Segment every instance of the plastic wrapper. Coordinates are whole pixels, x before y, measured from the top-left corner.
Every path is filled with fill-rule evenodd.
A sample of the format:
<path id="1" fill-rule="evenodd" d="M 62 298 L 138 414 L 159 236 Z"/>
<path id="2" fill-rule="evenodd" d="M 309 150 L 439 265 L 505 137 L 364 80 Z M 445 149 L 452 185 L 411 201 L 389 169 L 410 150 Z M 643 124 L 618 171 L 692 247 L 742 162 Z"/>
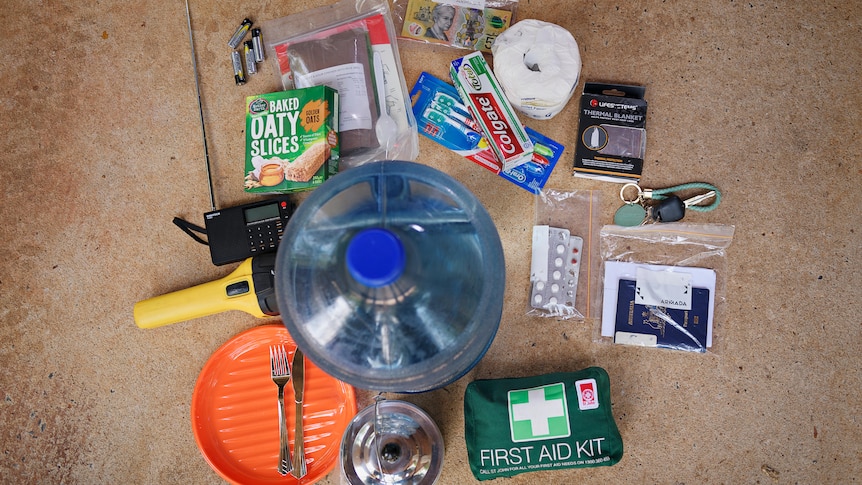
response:
<path id="1" fill-rule="evenodd" d="M 399 38 L 463 49 L 478 50 L 489 53 L 496 38 L 514 23 L 518 4 L 518 0 L 454 0 L 446 2 L 439 2 L 431 0 L 392 0 L 392 11 Z"/>
<path id="2" fill-rule="evenodd" d="M 418 136 L 400 60 L 394 27 L 386 0 L 371 0 L 365 1 L 343 0 L 332 5 L 308 10 L 280 18 L 264 22 L 262 28 L 267 32 L 266 47 L 280 84 L 285 90 L 325 84 L 339 91 L 339 140 L 341 148 L 340 168 L 349 168 L 380 159 L 414 160 L 418 154 Z M 383 110 L 387 111 L 397 126 L 390 143 L 381 143 L 376 128 Z M 375 59 L 378 60 L 379 69 L 375 69 Z M 380 92 L 377 88 L 381 82 L 383 87 Z"/>
<path id="3" fill-rule="evenodd" d="M 720 323 L 724 305 L 727 280 L 727 248 L 733 240 L 734 226 L 714 224 L 662 223 L 635 227 L 605 226 L 600 230 L 602 269 L 602 316 L 596 341 L 705 353 L 716 349 L 713 343 L 713 333 Z"/>
<path id="4" fill-rule="evenodd" d="M 598 276 L 601 266 L 599 246 L 599 192 L 588 190 L 571 191 L 565 192 L 553 189 L 545 189 L 536 197 L 535 218 L 531 251 L 530 290 L 527 315 L 563 319 L 591 319 L 599 317 L 601 309 L 601 295 Z"/>

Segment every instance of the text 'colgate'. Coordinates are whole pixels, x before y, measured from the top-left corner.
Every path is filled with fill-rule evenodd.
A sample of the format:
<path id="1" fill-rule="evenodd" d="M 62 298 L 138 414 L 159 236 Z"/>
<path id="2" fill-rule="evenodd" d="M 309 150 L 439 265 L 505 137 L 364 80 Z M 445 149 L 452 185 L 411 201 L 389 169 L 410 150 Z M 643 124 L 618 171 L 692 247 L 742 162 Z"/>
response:
<path id="1" fill-rule="evenodd" d="M 490 129 L 490 134 L 494 141 L 499 147 L 504 154 L 508 157 L 514 154 L 518 153 L 520 147 L 518 146 L 517 137 L 512 128 L 507 122 L 500 107 L 492 95 L 485 93 L 469 94 L 474 101 L 474 105 L 480 107 L 477 114 Z"/>

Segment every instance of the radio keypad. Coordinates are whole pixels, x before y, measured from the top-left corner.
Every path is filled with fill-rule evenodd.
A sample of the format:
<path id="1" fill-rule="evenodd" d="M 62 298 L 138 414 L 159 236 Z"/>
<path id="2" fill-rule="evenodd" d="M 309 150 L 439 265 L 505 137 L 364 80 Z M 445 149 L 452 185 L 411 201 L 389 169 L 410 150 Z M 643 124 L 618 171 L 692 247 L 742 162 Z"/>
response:
<path id="1" fill-rule="evenodd" d="M 247 230 L 250 252 L 255 253 L 276 247 L 283 235 L 283 223 L 281 219 L 273 219 L 275 220 L 264 221 L 260 223 L 248 225 Z"/>

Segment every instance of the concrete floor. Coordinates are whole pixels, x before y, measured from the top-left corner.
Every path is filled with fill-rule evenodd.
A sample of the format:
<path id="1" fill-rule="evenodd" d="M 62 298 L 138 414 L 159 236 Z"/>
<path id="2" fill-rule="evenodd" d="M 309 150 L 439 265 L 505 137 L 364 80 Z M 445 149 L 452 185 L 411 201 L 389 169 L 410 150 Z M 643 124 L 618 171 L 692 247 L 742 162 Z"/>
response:
<path id="1" fill-rule="evenodd" d="M 608 2 L 521 0 L 518 17 L 552 21 L 568 29 L 579 42 L 584 65 L 581 79 L 645 84 L 649 103 L 647 156 L 642 185 L 657 188 L 701 179 L 718 185 L 725 196 L 718 211 L 688 216 L 687 221 L 735 225 L 734 239 L 727 251 L 726 298 L 712 353 L 701 355 L 594 343 L 591 323 L 527 317 L 530 231 L 536 206 L 533 196 L 422 138 L 418 160 L 455 176 L 479 197 L 497 223 L 507 259 L 506 302 L 498 336 L 484 359 L 467 376 L 442 390 L 402 397 L 425 408 L 444 432 L 446 451 L 441 484 L 471 483 L 464 440 L 463 395 L 467 383 L 478 378 L 526 376 L 598 365 L 610 372 L 615 416 L 625 444 L 625 456 L 615 467 L 522 474 L 506 483 L 858 483 L 862 474 L 862 307 L 858 299 L 862 241 L 858 191 L 862 185 L 862 84 L 862 5 L 854 1 L 665 1 Z M 208 252 L 171 224 L 174 215 L 198 222 L 210 207 L 183 2 L 11 2 L 0 5 L 6 51 L 0 68 L 2 196 L 0 207 L 0 367 L 0 476 L 9 483 L 221 483 L 198 451 L 190 425 L 190 400 L 196 378 L 212 352 L 242 330 L 273 321 L 230 312 L 152 330 L 137 329 L 131 314 L 136 301 L 222 277 L 232 268 L 212 266 Z M 258 21 L 285 16 L 326 2 L 227 2 L 192 0 L 200 78 L 218 205 L 246 203 L 239 166 L 244 152 L 244 96 L 268 91 L 269 70 L 242 87 L 234 86 L 224 43 L 244 16 Z M 525 124 L 568 146 L 547 187 L 600 191 L 602 223 L 611 223 L 619 185 L 571 177 L 578 110 L 574 101 L 555 119 Z M 399 45 L 408 87 L 423 69 L 445 78 L 448 62 L 464 52 L 401 40 Z"/>

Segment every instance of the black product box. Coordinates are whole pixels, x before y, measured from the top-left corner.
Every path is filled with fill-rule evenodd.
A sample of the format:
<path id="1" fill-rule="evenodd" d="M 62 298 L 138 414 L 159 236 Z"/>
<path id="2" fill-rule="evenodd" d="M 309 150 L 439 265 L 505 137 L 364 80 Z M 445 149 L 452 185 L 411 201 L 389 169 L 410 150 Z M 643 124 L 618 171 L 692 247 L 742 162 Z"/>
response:
<path id="1" fill-rule="evenodd" d="M 637 182 L 641 179 L 646 143 L 646 132 L 645 128 L 647 103 L 644 97 L 646 87 L 636 86 L 587 82 L 584 87 L 580 105 L 579 134 L 575 157 L 573 175 L 620 183 Z"/>

